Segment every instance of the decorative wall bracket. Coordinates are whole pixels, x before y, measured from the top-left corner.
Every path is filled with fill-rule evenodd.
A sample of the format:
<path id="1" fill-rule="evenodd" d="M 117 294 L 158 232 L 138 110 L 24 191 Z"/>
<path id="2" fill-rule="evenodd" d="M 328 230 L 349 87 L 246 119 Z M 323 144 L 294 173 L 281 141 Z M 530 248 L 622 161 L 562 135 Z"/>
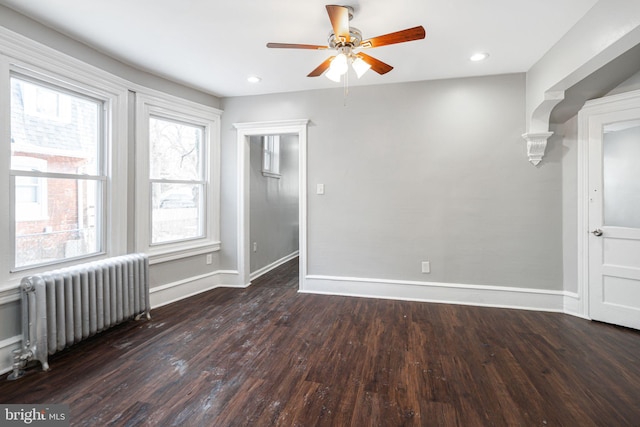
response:
<path id="1" fill-rule="evenodd" d="M 527 141 L 527 153 L 529 161 L 535 166 L 540 163 L 545 153 L 548 138 L 554 133 L 549 131 L 550 121 L 550 116 L 552 111 L 565 97 L 565 92 L 561 90 L 549 91 L 544 92 L 544 99 L 532 110 L 527 127 L 528 131 L 521 136 Z"/>
<path id="2" fill-rule="evenodd" d="M 539 164 L 543 157 L 545 153 L 548 138 L 554 133 L 552 132 L 540 132 L 536 133 L 526 133 L 521 136 L 526 140 L 527 144 L 527 153 L 529 161 L 535 166 Z"/>

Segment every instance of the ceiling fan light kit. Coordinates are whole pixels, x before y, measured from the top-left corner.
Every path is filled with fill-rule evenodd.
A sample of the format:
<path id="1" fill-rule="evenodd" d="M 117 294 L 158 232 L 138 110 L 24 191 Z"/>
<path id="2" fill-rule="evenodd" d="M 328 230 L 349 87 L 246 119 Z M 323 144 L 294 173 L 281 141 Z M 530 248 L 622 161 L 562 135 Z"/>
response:
<path id="1" fill-rule="evenodd" d="M 325 74 L 331 81 L 341 82 L 341 77 L 347 73 L 350 64 L 359 79 L 370 69 L 381 75 L 388 73 L 393 67 L 358 50 L 372 48 L 416 40 L 424 39 L 426 35 L 424 28 L 419 26 L 372 38 L 363 40 L 361 31 L 354 27 L 349 27 L 349 22 L 353 17 L 354 9 L 350 6 L 327 5 L 326 7 L 333 30 L 328 37 L 328 46 L 318 45 L 279 43 L 268 43 L 267 48 L 283 48 L 321 50 L 330 49 L 337 51 L 336 55 L 329 57 L 308 75 L 308 77 L 316 77 Z"/>
<path id="2" fill-rule="evenodd" d="M 357 57 L 353 60 L 352 65 L 352 67 L 356 73 L 357 77 L 359 78 L 371 68 L 371 65 L 367 63 L 359 57 Z"/>
<path id="3" fill-rule="evenodd" d="M 338 74 L 342 75 L 346 73 L 348 69 L 348 65 L 347 54 L 340 52 L 331 62 L 330 66 L 330 70 Z"/>
<path id="4" fill-rule="evenodd" d="M 325 74 L 327 78 L 335 82 L 340 82 L 342 76 L 348 72 L 349 64 L 350 64 L 356 74 L 357 78 L 360 78 L 372 67 L 362 59 L 352 52 L 354 51 L 345 46 L 338 48 L 339 54 L 332 58 L 329 68 Z"/>

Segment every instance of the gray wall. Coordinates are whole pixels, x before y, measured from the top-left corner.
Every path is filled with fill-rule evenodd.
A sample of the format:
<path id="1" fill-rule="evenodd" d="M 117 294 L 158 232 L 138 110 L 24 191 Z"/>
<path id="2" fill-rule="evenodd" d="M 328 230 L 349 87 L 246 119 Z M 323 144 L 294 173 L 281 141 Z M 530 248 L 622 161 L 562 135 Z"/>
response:
<path id="1" fill-rule="evenodd" d="M 262 142 L 261 137 L 250 137 L 250 243 L 257 243 L 257 251 L 251 250 L 250 269 L 252 273 L 298 251 L 298 203 L 299 199 L 298 166 L 298 135 L 280 135 L 280 178 L 266 177 L 262 175 Z"/>
<path id="2" fill-rule="evenodd" d="M 550 149 L 540 167 L 534 167 L 527 161 L 525 144 L 521 136 L 524 131 L 524 74 L 507 75 L 351 88 L 347 99 L 343 100 L 342 89 L 223 99 L 222 149 L 223 153 L 223 200 L 233 200 L 237 197 L 235 176 L 236 136 L 232 123 L 305 118 L 310 119 L 308 138 L 308 267 L 310 274 L 367 278 L 506 286 L 562 290 L 561 151 Z M 223 229 L 236 230 L 236 206 L 228 203 L 223 208 Z M 235 247 L 228 240 L 232 233 L 224 237 L 225 247 L 221 262 L 234 265 Z M 420 273 L 420 261 L 431 260 L 431 274 Z M 315 185 L 325 184 L 326 195 L 315 195 Z"/>

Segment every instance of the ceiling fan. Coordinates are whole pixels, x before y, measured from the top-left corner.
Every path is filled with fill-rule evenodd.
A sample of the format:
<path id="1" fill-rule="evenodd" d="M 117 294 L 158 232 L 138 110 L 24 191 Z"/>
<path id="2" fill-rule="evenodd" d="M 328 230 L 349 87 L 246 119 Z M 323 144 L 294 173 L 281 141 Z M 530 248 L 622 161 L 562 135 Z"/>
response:
<path id="1" fill-rule="evenodd" d="M 342 75 L 347 73 L 350 63 L 359 79 L 369 68 L 382 75 L 392 70 L 391 66 L 358 50 L 406 42 L 425 38 L 426 33 L 423 27 L 419 26 L 363 40 L 361 31 L 348 25 L 353 16 L 354 9 L 350 6 L 326 5 L 327 10 L 333 29 L 328 38 L 328 46 L 319 45 L 281 43 L 267 43 L 267 48 L 283 48 L 321 50 L 330 49 L 336 50 L 337 54 L 328 58 L 309 74 L 308 77 L 317 77 L 327 71 L 326 76 L 333 81 L 339 82 Z"/>

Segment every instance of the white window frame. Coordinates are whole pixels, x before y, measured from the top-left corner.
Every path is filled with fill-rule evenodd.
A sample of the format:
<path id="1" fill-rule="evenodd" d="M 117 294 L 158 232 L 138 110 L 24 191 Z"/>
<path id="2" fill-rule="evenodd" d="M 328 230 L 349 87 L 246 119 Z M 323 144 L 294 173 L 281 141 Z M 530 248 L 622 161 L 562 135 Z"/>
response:
<path id="1" fill-rule="evenodd" d="M 107 136 L 105 132 L 106 110 L 104 98 L 98 97 L 86 90 L 81 90 L 72 86 L 73 82 L 56 82 L 54 79 L 20 73 L 12 72 L 10 77 L 28 83 L 22 88 L 31 87 L 29 101 L 35 101 L 35 95 L 39 90 L 52 92 L 60 104 L 60 94 L 66 94 L 94 102 L 99 106 L 100 117 L 97 123 L 98 131 L 98 147 L 97 170 L 90 174 L 86 174 L 79 171 L 75 173 L 65 172 L 50 172 L 43 168 L 39 168 L 34 171 L 25 171 L 18 167 L 10 170 L 11 182 L 10 192 L 11 212 L 14 219 L 11 223 L 11 241 L 15 243 L 17 236 L 15 224 L 21 221 L 31 221 L 39 219 L 31 217 L 26 219 L 18 218 L 18 211 L 15 191 L 16 187 L 15 182 L 19 177 L 36 178 L 39 183 L 37 187 L 40 194 L 40 203 L 34 203 L 33 209 L 44 210 L 44 216 L 48 216 L 47 207 L 47 201 L 48 197 L 45 190 L 47 179 L 59 179 L 76 181 L 79 189 L 81 181 L 90 182 L 95 182 L 97 186 L 96 238 L 97 250 L 85 254 L 66 257 L 52 261 L 44 261 L 22 266 L 16 266 L 17 255 L 14 244 L 11 251 L 11 272 L 27 271 L 42 266 L 52 268 L 61 264 L 103 255 L 107 253 L 106 247 L 108 238 L 106 232 L 107 209 L 105 197 L 107 193 L 106 155 L 108 151 Z M 67 111 L 68 115 L 66 124 L 72 121 L 70 104 L 68 100 Z M 48 120 L 52 120 L 52 116 L 44 115 L 35 116 Z M 60 150 L 52 149 L 46 154 L 56 154 Z M 25 162 L 26 157 L 17 157 L 18 162 Z M 26 104 L 24 113 L 29 114 L 30 107 Z M 32 165 L 36 167 L 35 158 L 31 158 Z M 57 115 L 53 120 L 59 121 Z M 79 222 L 82 217 L 78 215 Z M 78 223 L 80 229 L 83 225 Z"/>
<path id="2" fill-rule="evenodd" d="M 127 191 L 127 85 L 125 81 L 76 59 L 0 27 L 0 188 L 10 188 L 11 128 L 11 92 L 10 79 L 13 74 L 25 76 L 101 100 L 104 106 L 104 166 L 107 179 L 103 196 L 103 210 L 100 214 L 103 221 L 103 243 L 101 252 L 81 257 L 85 261 L 100 259 L 127 253 L 127 215 L 126 211 Z M 0 192 L 0 206 L 10 207 L 0 211 L 0 250 L 11 256 L 0 257 L 0 296 L 6 291 L 10 292 L 18 287 L 22 277 L 55 268 L 60 268 L 78 263 L 78 258 L 62 260 L 53 264 L 13 269 L 14 255 L 13 227 L 15 223 L 14 210 L 10 191 Z"/>
<path id="3" fill-rule="evenodd" d="M 221 111 L 213 108 L 157 92 L 137 92 L 136 97 L 136 202 L 136 225 L 135 242 L 136 250 L 147 253 L 152 264 L 208 253 L 220 250 L 220 119 Z M 205 162 L 203 166 L 205 182 L 203 200 L 204 205 L 203 238 L 155 244 L 151 245 L 151 222 L 152 204 L 150 188 L 149 131 L 149 121 L 151 117 L 178 121 L 202 127 L 204 131 L 204 142 Z"/>
<path id="4" fill-rule="evenodd" d="M 263 148 L 262 153 L 262 172 L 263 176 L 275 178 L 281 178 L 280 169 L 280 135 L 264 135 L 262 138 L 262 144 Z"/>

